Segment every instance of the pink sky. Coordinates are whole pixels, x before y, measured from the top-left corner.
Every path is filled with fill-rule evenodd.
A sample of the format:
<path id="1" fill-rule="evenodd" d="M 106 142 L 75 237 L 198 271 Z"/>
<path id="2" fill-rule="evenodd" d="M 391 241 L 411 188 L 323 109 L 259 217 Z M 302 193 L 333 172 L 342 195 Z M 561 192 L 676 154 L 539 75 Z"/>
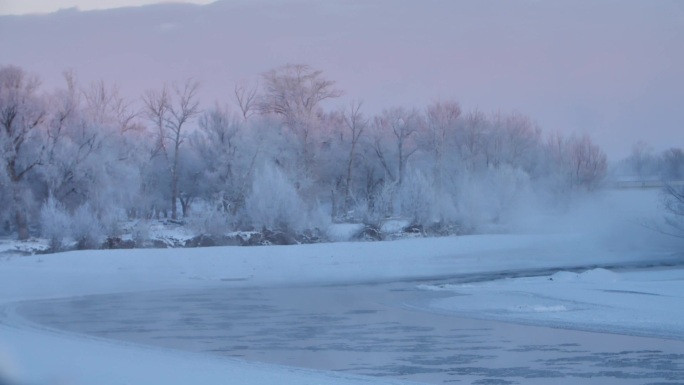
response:
<path id="1" fill-rule="evenodd" d="M 14 15 L 38 13 L 49 13 L 64 9 L 76 7 L 81 10 L 109 9 L 120 7 L 149 5 L 150 4 L 169 2 L 178 2 L 200 4 L 208 4 L 215 0 L 111 0 L 0 0 L 0 15 L 5 15 L 10 14 Z"/>
<path id="2" fill-rule="evenodd" d="M 615 158 L 625 156 L 636 141 L 645 140 L 659 150 L 671 146 L 684 147 L 684 114 L 680 113 L 684 94 L 684 2 L 673 0 L 638 1 L 626 0 L 495 1 L 491 0 L 446 1 L 442 0 L 224 0 L 208 5 L 168 5 L 90 12 L 61 12 L 47 16 L 0 16 L 0 62 L 20 65 L 41 75 L 46 86 L 56 86 L 64 69 L 74 69 L 83 83 L 99 79 L 118 84 L 127 95 L 135 98 L 146 88 L 159 87 L 163 82 L 195 77 L 202 82 L 203 101 L 206 106 L 217 100 L 230 102 L 234 83 L 241 80 L 256 80 L 261 72 L 286 63 L 306 63 L 320 69 L 346 91 L 345 99 L 365 99 L 368 114 L 396 105 L 422 107 L 434 99 L 455 98 L 467 109 L 518 111 L 532 116 L 546 131 L 589 133 Z"/>

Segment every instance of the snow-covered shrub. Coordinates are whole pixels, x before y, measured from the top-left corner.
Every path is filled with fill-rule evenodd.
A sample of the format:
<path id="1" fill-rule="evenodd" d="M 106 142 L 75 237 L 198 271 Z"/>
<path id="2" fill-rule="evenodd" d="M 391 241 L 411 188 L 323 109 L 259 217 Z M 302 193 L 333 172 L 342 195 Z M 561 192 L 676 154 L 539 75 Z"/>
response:
<path id="1" fill-rule="evenodd" d="M 111 208 L 102 211 L 98 211 L 99 222 L 101 223 L 103 234 L 109 237 L 121 237 L 124 232 L 122 225 L 126 219 L 126 214 L 123 210 L 119 209 Z"/>
<path id="2" fill-rule="evenodd" d="M 352 223 L 361 223 L 365 221 L 368 216 L 369 204 L 367 199 L 363 198 L 358 198 L 353 200 L 349 207 L 345 217 L 345 222 Z"/>
<path id="3" fill-rule="evenodd" d="M 383 220 L 394 215 L 395 208 L 394 206 L 397 189 L 396 184 L 392 183 L 384 183 L 373 192 L 368 202 L 368 206 L 364 223 L 379 226 Z"/>
<path id="4" fill-rule="evenodd" d="M 415 169 L 408 172 L 399 191 L 399 196 L 401 204 L 401 208 L 402 216 L 408 219 L 412 224 L 425 226 L 437 221 L 437 214 L 435 210 L 436 194 L 434 183 L 423 173 Z"/>
<path id="5" fill-rule="evenodd" d="M 274 167 L 264 167 L 255 173 L 251 190 L 246 199 L 246 212 L 253 225 L 258 228 L 264 227 L 282 231 L 299 231 L 306 226 L 307 210 L 294 185 L 281 171 Z"/>
<path id="6" fill-rule="evenodd" d="M 332 224 L 332 221 L 328 209 L 324 208 L 324 206 L 318 203 L 308 212 L 307 223 L 307 229 L 318 229 L 326 238 L 328 233 L 329 229 Z"/>
<path id="7" fill-rule="evenodd" d="M 49 197 L 45 204 L 42 207 L 40 211 L 40 219 L 41 235 L 45 238 L 49 239 L 51 249 L 57 251 L 62 250 L 65 246 L 65 241 L 70 235 L 71 217 L 63 205 L 53 197 Z"/>
<path id="8" fill-rule="evenodd" d="M 71 220 L 71 234 L 78 244 L 78 249 L 92 249 L 99 248 L 102 244 L 105 238 L 105 228 L 95 214 L 88 203 L 79 206 L 74 213 Z"/>
<path id="9" fill-rule="evenodd" d="M 150 239 L 150 223 L 146 220 L 140 220 L 135 222 L 131 230 L 133 239 L 136 245 L 145 245 Z"/>

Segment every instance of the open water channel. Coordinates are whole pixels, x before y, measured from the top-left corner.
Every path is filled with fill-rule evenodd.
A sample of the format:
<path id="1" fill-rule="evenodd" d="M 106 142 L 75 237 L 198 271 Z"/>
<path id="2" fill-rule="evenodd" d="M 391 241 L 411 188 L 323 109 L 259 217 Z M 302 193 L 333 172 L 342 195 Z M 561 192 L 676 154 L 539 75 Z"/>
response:
<path id="1" fill-rule="evenodd" d="M 416 282 L 304 287 L 248 288 L 231 285 L 195 291 L 164 291 L 90 296 L 63 300 L 28 302 L 19 307 L 20 314 L 33 321 L 65 330 L 112 339 L 238 358 L 253 361 L 439 384 L 620 384 L 667 385 L 684 384 L 684 340 L 650 338 L 549 328 L 480 320 L 416 310 L 414 305 L 424 305 L 433 299 L 455 294 L 415 290 Z"/>

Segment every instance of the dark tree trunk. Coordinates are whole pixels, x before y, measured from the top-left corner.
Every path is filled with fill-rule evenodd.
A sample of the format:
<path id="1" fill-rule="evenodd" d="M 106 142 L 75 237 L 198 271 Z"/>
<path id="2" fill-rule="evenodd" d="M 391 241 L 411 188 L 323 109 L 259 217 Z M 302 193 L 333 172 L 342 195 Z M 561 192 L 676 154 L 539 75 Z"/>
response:
<path id="1" fill-rule="evenodd" d="M 17 234 L 19 240 L 25 240 L 29 238 L 28 221 L 25 208 L 23 203 L 22 194 L 19 181 L 17 180 L 13 180 L 14 184 L 13 189 L 13 201 L 15 213 L 15 223 L 17 227 Z M 17 177 L 12 179 L 18 179 Z"/>
<path id="2" fill-rule="evenodd" d="M 15 214 L 15 219 L 17 227 L 18 239 L 21 240 L 25 240 L 29 238 L 28 223 L 25 211 L 18 207 Z"/>

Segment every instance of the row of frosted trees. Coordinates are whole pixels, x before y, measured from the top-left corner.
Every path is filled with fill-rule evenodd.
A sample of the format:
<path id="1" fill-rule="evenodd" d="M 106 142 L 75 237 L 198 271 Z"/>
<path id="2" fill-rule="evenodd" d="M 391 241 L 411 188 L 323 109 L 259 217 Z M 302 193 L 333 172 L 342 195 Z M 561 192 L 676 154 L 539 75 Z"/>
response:
<path id="1" fill-rule="evenodd" d="M 15 66 L 0 67 L 0 198 L 3 203 L 0 212 L 5 234 L 15 232 L 22 240 L 37 232 L 50 237 L 72 236 L 88 247 L 95 247 L 103 235 L 117 235 L 124 220 L 164 218 L 181 222 L 192 216 L 204 224 L 198 231 L 227 231 L 235 229 L 268 227 L 291 231 L 323 226 L 333 220 L 378 224 L 386 218 L 399 216 L 421 226 L 454 227 L 473 230 L 486 224 L 504 222 L 512 209 L 526 199 L 555 201 L 573 191 L 597 189 L 606 172 L 606 155 L 587 137 L 567 137 L 557 133 L 544 135 L 534 121 L 519 113 L 463 111 L 456 101 L 436 101 L 423 108 L 389 108 L 373 116 L 365 113 L 361 102 L 353 102 L 340 109 L 335 103 L 342 92 L 320 72 L 305 65 L 287 65 L 262 74 L 254 85 L 240 84 L 228 93 L 229 104 L 201 105 L 199 84 L 191 80 L 146 91 L 139 100 L 126 100 L 117 89 L 101 82 L 83 86 L 72 73 L 65 74 L 65 86 L 56 90 L 43 90 L 37 77 Z"/>
<path id="2" fill-rule="evenodd" d="M 673 147 L 657 152 L 650 146 L 646 142 L 640 141 L 633 146 L 630 154 L 624 159 L 619 162 L 615 172 L 624 176 L 628 176 L 636 180 L 643 180 L 652 179 L 667 181 L 680 181 L 684 180 L 684 149 Z"/>

